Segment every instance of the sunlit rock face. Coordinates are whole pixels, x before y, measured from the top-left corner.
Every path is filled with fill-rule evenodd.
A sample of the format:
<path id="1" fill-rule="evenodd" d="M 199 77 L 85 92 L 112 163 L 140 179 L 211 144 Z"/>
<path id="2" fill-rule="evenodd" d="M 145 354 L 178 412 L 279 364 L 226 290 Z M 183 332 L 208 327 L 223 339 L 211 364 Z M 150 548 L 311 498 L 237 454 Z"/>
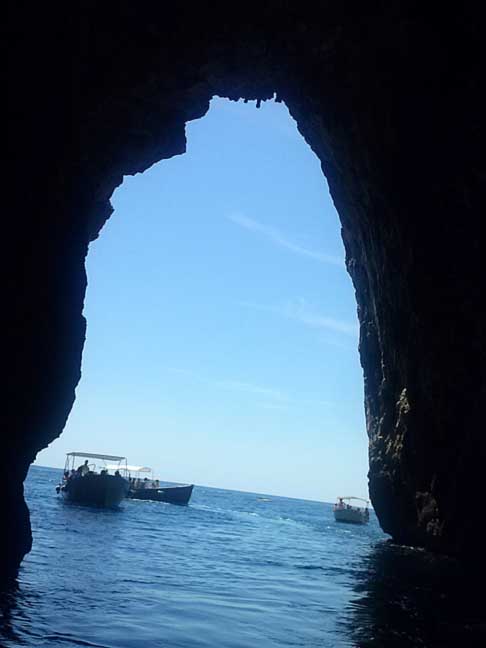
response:
<path id="1" fill-rule="evenodd" d="M 20 6 L 12 14 L 10 57 L 12 118 L 10 123 L 13 208 L 3 254 L 8 254 L 13 287 L 13 340 L 8 349 L 8 418 L 1 444 L 2 518 L 10 521 L 2 534 L 4 570 L 13 572 L 30 546 L 29 519 L 23 504 L 22 481 L 37 452 L 60 435 L 73 403 L 85 334 L 82 310 L 86 284 L 84 262 L 89 242 L 96 238 L 112 211 L 109 198 L 124 175 L 143 171 L 157 161 L 185 152 L 185 122 L 204 116 L 212 96 L 264 100 L 275 95 L 286 103 L 303 136 L 319 157 L 341 220 L 349 271 L 355 286 L 361 327 L 360 352 L 365 381 L 365 404 L 370 445 L 370 493 L 383 529 L 399 541 L 457 554 L 479 550 L 475 498 L 482 492 L 486 434 L 483 416 L 486 404 L 483 236 L 485 166 L 484 73 L 480 17 L 459 6 L 454 14 L 412 2 L 340 3 L 295 3 L 274 1 L 257 4 L 199 3 L 194 7 L 178 3 L 91 2 Z"/>

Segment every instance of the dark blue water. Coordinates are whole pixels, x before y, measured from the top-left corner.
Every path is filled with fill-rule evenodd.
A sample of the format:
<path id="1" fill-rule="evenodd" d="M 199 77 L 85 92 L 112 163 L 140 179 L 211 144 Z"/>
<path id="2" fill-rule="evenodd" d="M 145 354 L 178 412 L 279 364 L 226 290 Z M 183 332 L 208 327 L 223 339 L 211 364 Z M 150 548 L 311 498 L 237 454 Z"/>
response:
<path id="1" fill-rule="evenodd" d="M 196 486 L 189 508 L 149 502 L 126 501 L 119 511 L 97 510 L 66 504 L 56 497 L 54 488 L 62 471 L 33 467 L 26 483 L 26 495 L 31 511 L 35 546 L 23 565 L 18 581 L 2 596 L 2 646 L 137 648 L 146 647 L 203 648 L 391 646 L 470 646 L 480 642 L 483 607 L 465 586 L 464 573 L 454 562 L 415 550 L 396 547 L 387 542 L 373 515 L 369 526 L 357 527 L 334 523 L 331 505 L 276 497 L 265 503 L 252 494 Z"/>

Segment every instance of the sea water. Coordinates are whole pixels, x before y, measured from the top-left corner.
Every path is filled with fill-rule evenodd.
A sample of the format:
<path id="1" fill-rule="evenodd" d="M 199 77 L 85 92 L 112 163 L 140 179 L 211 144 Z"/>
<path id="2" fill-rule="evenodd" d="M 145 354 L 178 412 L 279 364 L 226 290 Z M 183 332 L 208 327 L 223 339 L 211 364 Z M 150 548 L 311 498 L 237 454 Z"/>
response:
<path id="1" fill-rule="evenodd" d="M 462 569 L 452 561 L 411 548 L 393 546 L 382 532 L 373 513 L 366 527 L 335 523 L 331 504 L 255 494 L 196 486 L 189 507 L 134 500 L 125 501 L 119 510 L 100 510 L 64 503 L 54 492 L 62 471 L 32 466 L 26 481 L 26 498 L 31 511 L 34 545 L 21 568 L 18 579 L 1 594 L 1 646 L 128 648 L 231 648 L 387 646 L 470 646 L 480 642 L 483 605 L 470 592 Z"/>

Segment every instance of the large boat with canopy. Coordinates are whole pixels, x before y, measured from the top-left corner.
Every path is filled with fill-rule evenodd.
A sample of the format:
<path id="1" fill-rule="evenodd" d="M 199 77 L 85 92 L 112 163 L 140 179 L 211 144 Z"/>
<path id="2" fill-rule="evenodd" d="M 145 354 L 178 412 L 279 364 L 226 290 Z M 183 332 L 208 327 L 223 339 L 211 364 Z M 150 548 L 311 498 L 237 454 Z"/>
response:
<path id="1" fill-rule="evenodd" d="M 160 480 L 154 478 L 152 468 L 145 466 L 135 466 L 127 465 L 126 468 L 129 485 L 127 497 L 132 499 L 147 500 L 162 502 L 181 505 L 187 505 L 191 497 L 194 486 L 193 484 L 175 485 L 161 484 Z M 116 466 L 106 466 L 111 471 L 116 470 Z"/>
<path id="2" fill-rule="evenodd" d="M 369 521 L 369 501 L 358 497 L 349 496 L 347 497 L 338 497 L 337 501 L 333 508 L 335 520 L 339 522 L 346 522 L 358 524 L 367 524 Z M 366 503 L 365 507 L 354 505 L 352 504 L 355 500 Z"/>
<path id="3" fill-rule="evenodd" d="M 68 452 L 66 458 L 65 467 L 62 481 L 56 488 L 57 493 L 63 496 L 66 500 L 74 503 L 98 507 L 113 508 L 117 507 L 128 494 L 129 490 L 129 482 L 127 478 L 127 463 L 125 457 L 103 454 L 83 452 Z M 111 462 L 109 467 L 115 470 L 109 471 L 107 462 Z"/>

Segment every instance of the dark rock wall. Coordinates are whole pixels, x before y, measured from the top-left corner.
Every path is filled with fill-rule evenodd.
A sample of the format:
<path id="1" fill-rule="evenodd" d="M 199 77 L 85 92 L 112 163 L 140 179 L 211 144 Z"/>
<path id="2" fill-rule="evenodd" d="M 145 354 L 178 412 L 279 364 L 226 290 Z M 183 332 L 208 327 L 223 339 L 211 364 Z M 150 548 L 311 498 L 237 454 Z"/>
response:
<path id="1" fill-rule="evenodd" d="M 382 526 L 398 540 L 459 554 L 479 543 L 470 494 L 480 492 L 485 450 L 483 414 L 486 404 L 484 287 L 482 222 L 485 196 L 483 55 L 480 4 L 467 3 L 454 14 L 436 3 L 397 2 L 288 2 L 273 0 L 257 4 L 188 3 L 83 2 L 44 6 L 19 2 L 10 14 L 10 156 L 12 215 L 8 220 L 8 282 L 12 292 L 11 342 L 8 346 L 8 418 L 1 444 L 3 518 L 9 520 L 2 559 L 7 569 L 14 569 L 30 545 L 30 528 L 22 493 L 22 481 L 35 454 L 60 434 L 73 404 L 85 334 L 82 310 L 86 284 L 84 261 L 88 247 L 112 212 L 109 198 L 124 176 L 142 171 L 155 162 L 185 152 L 185 123 L 206 114 L 211 96 L 264 100 L 274 95 L 286 102 L 304 137 L 319 157 L 341 219 L 349 272 L 355 285 L 361 329 L 360 350 L 365 379 L 365 403 L 370 444 L 370 492 Z"/>

